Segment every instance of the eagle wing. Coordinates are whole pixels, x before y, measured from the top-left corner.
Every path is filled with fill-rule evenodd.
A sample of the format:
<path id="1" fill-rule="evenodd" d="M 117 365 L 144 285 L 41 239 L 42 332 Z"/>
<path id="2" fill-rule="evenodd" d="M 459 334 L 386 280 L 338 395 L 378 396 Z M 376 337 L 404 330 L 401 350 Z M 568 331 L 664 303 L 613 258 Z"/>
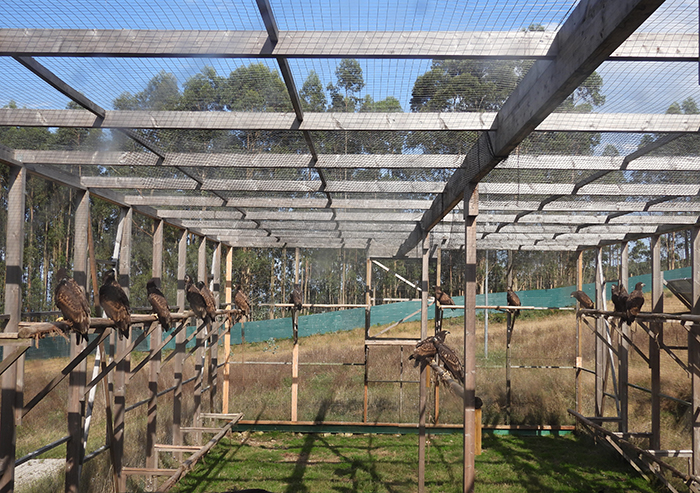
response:
<path id="1" fill-rule="evenodd" d="M 156 288 L 155 290 L 148 294 L 148 300 L 157 315 L 161 327 L 166 331 L 170 329 L 171 319 L 171 315 L 168 303 L 162 292 Z"/>
<path id="2" fill-rule="evenodd" d="M 191 309 L 197 317 L 201 319 L 206 323 L 210 322 L 209 317 L 207 311 L 207 307 L 206 302 L 203 296 L 198 288 L 193 284 L 187 287 L 186 296 Z"/>
<path id="3" fill-rule="evenodd" d="M 295 311 L 296 310 L 300 310 L 302 309 L 303 301 L 302 293 L 301 293 L 300 289 L 299 289 L 295 287 L 292 292 L 290 298 L 290 304 L 291 302 L 294 306 Z"/>
<path id="4" fill-rule="evenodd" d="M 594 309 L 594 304 L 590 297 L 583 291 L 578 290 L 571 293 L 571 296 L 575 298 L 580 303 L 581 307 L 588 309 Z"/>
<path id="5" fill-rule="evenodd" d="M 87 341 L 87 336 L 90 325 L 90 309 L 85 295 L 83 291 L 74 279 L 70 278 L 64 278 L 59 283 L 55 291 L 55 303 L 62 313 L 64 319 L 72 325 L 72 329 Z"/>
<path id="6" fill-rule="evenodd" d="M 126 294 L 118 283 L 115 282 L 107 284 L 103 284 L 100 288 L 99 295 L 100 304 L 109 318 L 113 320 L 121 338 L 125 337 L 129 337 L 130 327 L 130 304 Z"/>
<path id="7" fill-rule="evenodd" d="M 248 298 L 239 288 L 235 295 L 234 301 L 238 309 L 242 311 L 247 318 L 249 318 L 250 312 L 250 306 Z"/>
<path id="8" fill-rule="evenodd" d="M 437 340 L 434 343 L 437 349 L 438 354 L 445 367 L 450 373 L 460 384 L 464 385 L 464 368 L 458 356 L 445 344 Z"/>

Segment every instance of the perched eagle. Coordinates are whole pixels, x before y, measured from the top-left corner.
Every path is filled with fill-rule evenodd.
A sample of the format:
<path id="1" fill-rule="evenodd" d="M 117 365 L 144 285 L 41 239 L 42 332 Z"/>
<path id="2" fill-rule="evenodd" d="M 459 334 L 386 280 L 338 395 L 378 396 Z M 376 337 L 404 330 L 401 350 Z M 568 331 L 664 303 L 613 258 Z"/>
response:
<path id="1" fill-rule="evenodd" d="M 203 297 L 205 301 L 207 314 L 212 322 L 215 320 L 217 307 L 215 298 L 212 292 L 208 287 L 203 281 L 197 281 L 196 285 Z"/>
<path id="2" fill-rule="evenodd" d="M 518 296 L 512 289 L 510 286 L 507 291 L 507 302 L 509 306 L 521 306 L 521 302 Z M 513 310 L 513 322 L 514 322 L 520 311 L 518 310 Z"/>
<path id="3" fill-rule="evenodd" d="M 437 338 L 435 338 L 433 342 L 437 350 L 437 354 L 445 367 L 450 373 L 454 379 L 458 381 L 462 385 L 464 385 L 464 368 L 459 358 L 453 350 Z"/>
<path id="4" fill-rule="evenodd" d="M 61 268 L 57 275 L 58 283 L 55 289 L 54 296 L 55 303 L 62 313 L 64 321 L 70 325 L 73 331 L 77 334 L 76 343 L 80 344 L 81 338 L 88 341 L 88 332 L 90 325 L 90 310 L 86 296 L 84 291 L 73 278 L 67 276 L 66 268 Z"/>
<path id="5" fill-rule="evenodd" d="M 108 317 L 113 320 L 116 327 L 119 333 L 120 339 L 124 337 L 129 337 L 130 329 L 130 303 L 126 294 L 115 278 L 115 273 L 114 269 L 110 269 L 103 275 L 103 283 L 99 290 L 99 299 L 100 305 Z"/>
<path id="6" fill-rule="evenodd" d="M 298 311 L 302 309 L 303 301 L 303 297 L 300 283 L 295 283 L 292 291 L 290 296 L 289 303 L 293 304 L 293 310 Z"/>
<path id="7" fill-rule="evenodd" d="M 633 323 L 637 315 L 640 311 L 644 303 L 644 298 L 643 294 L 642 289 L 645 285 L 644 283 L 638 282 L 635 287 L 635 288 L 629 295 L 626 302 L 626 317 L 628 325 Z"/>
<path id="8" fill-rule="evenodd" d="M 156 284 L 156 279 L 152 278 L 147 282 L 146 286 L 148 295 L 147 298 L 158 318 L 160 324 L 163 330 L 169 330 L 171 326 L 171 316 L 167 300 L 159 289 Z"/>
<path id="9" fill-rule="evenodd" d="M 198 318 L 202 319 L 204 323 L 208 323 L 212 321 L 209 317 L 206 300 L 203 295 L 195 284 L 191 276 L 185 274 L 185 291 L 186 297 L 191 309 Z"/>
<path id="10" fill-rule="evenodd" d="M 620 282 L 616 285 L 612 284 L 611 289 L 611 300 L 613 304 L 615 312 L 626 313 L 626 306 L 628 294 L 624 286 Z"/>
<path id="11" fill-rule="evenodd" d="M 437 340 L 444 343 L 446 335 L 450 332 L 442 330 L 437 332 L 434 336 L 430 336 L 423 339 L 417 343 L 413 352 L 408 359 L 410 360 L 414 359 L 414 366 L 418 366 L 420 362 L 429 363 L 437 353 L 437 349 L 435 346 L 435 341 Z"/>
<path id="12" fill-rule="evenodd" d="M 443 291 L 442 291 L 441 287 L 436 285 L 434 288 L 435 292 L 435 298 L 437 302 L 441 305 L 455 305 L 455 304 L 451 297 Z"/>
<path id="13" fill-rule="evenodd" d="M 251 309 L 248 297 L 241 290 L 239 285 L 236 289 L 234 297 L 234 302 L 236 306 L 242 313 L 241 315 L 246 317 L 246 321 L 248 321 L 250 317 Z"/>
<path id="14" fill-rule="evenodd" d="M 594 309 L 595 305 L 588 295 L 584 292 L 580 290 L 572 292 L 570 296 L 575 298 L 580 304 L 582 308 L 589 309 Z"/>

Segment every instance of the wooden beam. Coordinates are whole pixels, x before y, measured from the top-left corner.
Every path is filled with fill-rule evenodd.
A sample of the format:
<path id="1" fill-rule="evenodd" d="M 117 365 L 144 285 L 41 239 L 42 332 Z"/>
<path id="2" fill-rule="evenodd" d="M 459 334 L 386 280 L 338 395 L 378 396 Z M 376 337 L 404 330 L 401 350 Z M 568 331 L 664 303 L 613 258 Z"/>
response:
<path id="1" fill-rule="evenodd" d="M 269 32 L 256 30 L 238 31 L 99 29 L 3 29 L 0 33 L 0 56 L 88 57 L 139 57 L 158 58 L 169 57 L 313 58 L 425 59 L 466 59 L 470 58 L 553 59 L 557 49 L 555 33 L 523 30 L 515 31 L 278 31 L 275 43 L 267 43 Z M 611 59 L 647 61 L 651 60 L 692 61 L 697 59 L 698 35 L 691 33 L 635 33 L 610 54 Z"/>
<path id="2" fill-rule="evenodd" d="M 466 112 L 438 113 L 434 112 L 406 113 L 305 113 L 303 122 L 293 113 L 263 112 L 231 112 L 107 110 L 103 119 L 86 110 L 35 109 L 27 108 L 1 108 L 0 113 L 0 125 L 11 126 L 82 128 L 201 130 L 260 130 L 306 132 L 388 131 L 393 132 L 418 131 L 502 131 L 508 128 L 496 113 L 474 113 Z M 650 114 L 625 113 L 619 114 L 594 113 L 586 114 L 555 113 L 550 115 L 540 115 L 539 120 L 528 125 L 528 131 L 549 132 L 617 132 L 696 133 L 700 125 L 700 115 Z M 287 156 L 289 163 L 297 162 L 301 157 Z M 218 166 L 221 161 L 215 158 L 212 165 Z"/>
<path id="3" fill-rule="evenodd" d="M 660 6 L 663 0 L 598 0 L 577 5 L 556 35 L 553 45 L 558 50 L 555 60 L 536 62 L 504 104 L 497 116 L 493 126 L 496 130 L 488 131 L 481 134 L 478 141 L 468 152 L 462 167 L 453 174 L 442 193 L 435 199 L 432 207 L 425 214 L 419 225 L 401 247 L 399 254 L 403 255 L 416 246 L 425 232 L 430 230 L 452 209 L 459 203 L 467 183 L 480 181 L 528 135 L 616 49 Z"/>
<path id="4" fill-rule="evenodd" d="M 691 375 L 691 386 L 692 406 L 690 415 L 692 420 L 691 427 L 692 432 L 691 437 L 693 455 L 690 465 L 690 469 L 693 475 L 700 475 L 700 323 L 694 323 L 689 327 L 688 342 L 688 365 Z M 700 226 L 694 226 L 692 230 L 691 242 L 692 242 L 691 270 L 692 287 L 691 291 L 692 303 L 691 314 L 700 316 Z"/>

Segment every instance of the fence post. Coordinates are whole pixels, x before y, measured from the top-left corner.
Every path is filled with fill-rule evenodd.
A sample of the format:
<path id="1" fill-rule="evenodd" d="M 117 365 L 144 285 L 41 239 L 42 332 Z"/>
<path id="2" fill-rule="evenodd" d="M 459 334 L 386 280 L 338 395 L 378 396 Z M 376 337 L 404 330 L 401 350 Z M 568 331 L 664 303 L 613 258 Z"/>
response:
<path id="1" fill-rule="evenodd" d="M 418 481 L 418 492 L 421 493 L 425 491 L 425 468 L 426 446 L 426 421 L 427 393 L 426 389 L 427 383 L 427 364 L 421 362 L 420 369 L 419 400 L 419 448 Z M 422 252 L 421 305 L 421 340 L 427 338 L 428 318 L 429 264 L 430 250 L 430 233 L 426 233 L 422 243 Z"/>
<path id="2" fill-rule="evenodd" d="M 126 476 L 122 473 L 125 432 L 126 386 L 126 377 L 130 370 L 130 355 L 117 364 L 114 382 L 114 435 L 112 443 L 114 450 L 114 469 L 118 484 L 117 493 L 121 492 L 126 490 Z M 127 208 L 122 218 L 122 234 L 119 252 L 119 282 L 126 295 L 129 295 L 131 253 L 131 237 L 133 212 L 132 208 Z M 116 357 L 124 353 L 129 345 L 131 337 L 131 330 L 127 338 L 120 336 L 116 337 Z"/>
<path id="3" fill-rule="evenodd" d="M 10 170 L 8 193 L 8 211 L 6 235 L 6 265 L 5 310 L 11 317 L 5 329 L 8 332 L 16 332 L 21 314 L 21 292 L 23 263 L 25 191 L 27 172 L 25 168 L 12 166 Z M 21 415 L 23 397 L 22 392 L 18 387 L 22 379 L 24 357 L 23 356 L 2 374 L 2 396 L 0 407 L 0 463 L 2 470 L 0 478 L 0 492 L 7 493 L 14 491 L 14 479 L 16 447 L 16 423 Z"/>
<path id="4" fill-rule="evenodd" d="M 154 469 L 158 467 L 158 459 L 155 447 L 157 439 L 157 411 L 158 389 L 158 379 L 160 371 L 161 353 L 159 349 L 156 354 L 153 354 L 149 366 L 149 398 L 147 414 L 146 461 L 146 467 L 150 469 Z M 164 223 L 162 220 L 155 220 L 155 233 L 153 238 L 152 251 L 152 277 L 156 280 L 157 284 L 162 284 L 163 231 Z M 162 327 L 157 322 L 153 322 L 157 324 L 152 331 L 149 338 L 151 354 L 156 351 L 162 340 Z M 153 481 L 152 477 L 148 478 Z"/>
<path id="5" fill-rule="evenodd" d="M 87 361 L 84 359 L 70 374 L 69 378 L 68 413 L 67 426 L 70 439 L 67 444 L 66 451 L 65 486 L 65 492 L 77 493 L 79 489 L 82 459 L 84 455 L 83 446 L 83 437 L 84 389 L 86 382 Z M 75 215 L 75 237 L 73 271 L 73 278 L 82 288 L 87 289 L 87 238 L 89 198 L 89 193 L 85 191 L 79 191 L 80 199 Z M 72 361 L 86 347 L 81 334 L 71 333 L 70 357 Z"/>
<path id="6" fill-rule="evenodd" d="M 655 450 L 660 449 L 660 416 L 661 412 L 660 401 L 661 382 L 660 377 L 660 361 L 661 351 L 660 346 L 663 342 L 663 322 L 653 321 L 648 325 L 655 338 L 649 338 L 649 354 L 651 377 L 651 428 L 650 449 Z M 660 250 L 661 238 L 659 234 L 651 237 L 651 264 L 652 269 L 651 282 L 652 286 L 651 312 L 663 313 L 663 287 L 660 262 L 661 261 Z"/>
<path id="7" fill-rule="evenodd" d="M 620 422 L 619 431 L 626 434 L 629 430 L 628 420 L 629 402 L 628 393 L 629 370 L 628 366 L 629 360 L 629 344 L 628 339 L 622 337 L 618 347 L 619 351 L 619 385 L 620 413 Z M 620 270 L 619 283 L 624 285 L 627 290 L 628 280 L 628 243 L 624 242 L 621 249 Z M 619 320 L 621 332 L 629 339 L 631 335 L 629 325 Z"/>
<path id="8" fill-rule="evenodd" d="M 183 367 L 186 336 L 187 328 L 178 332 L 175 339 L 176 343 L 174 360 L 173 361 L 174 383 L 176 387 L 173 396 L 173 407 L 172 440 L 173 445 L 183 445 L 181 428 L 182 422 L 182 395 Z M 189 234 L 188 230 L 182 230 L 178 243 L 178 247 L 177 302 L 179 310 L 186 311 L 185 302 L 184 278 L 186 273 L 186 263 L 187 243 Z M 182 452 L 174 452 L 174 456 L 178 462 L 182 460 Z M 187 326 L 188 320 L 181 321 Z"/>
<path id="9" fill-rule="evenodd" d="M 230 372 L 230 367 L 231 335 L 231 330 L 233 326 L 230 315 L 226 317 L 226 328 L 224 336 L 224 360 L 226 363 L 223 369 L 223 384 L 222 413 L 229 413 Z M 227 250 L 226 259 L 226 270 L 225 301 L 227 309 L 232 309 L 232 265 L 233 247 L 229 246 Z"/>
<path id="10" fill-rule="evenodd" d="M 209 408 L 210 412 L 216 412 L 217 408 L 216 401 L 218 382 L 218 339 L 219 323 L 212 327 L 210 343 L 209 395 Z M 212 282 L 212 291 L 214 296 L 216 309 L 218 310 L 220 306 L 220 289 L 221 267 L 221 243 L 217 242 L 215 249 L 213 253 L 212 266 L 213 277 Z"/>
<path id="11" fill-rule="evenodd" d="M 691 375 L 692 406 L 690 415 L 692 419 L 692 463 L 690 468 L 693 475 L 697 475 L 700 471 L 700 417 L 700 372 L 700 324 L 694 323 L 690 325 L 688 339 L 688 351 L 689 367 Z M 694 226 L 691 231 L 692 251 L 692 314 L 700 314 L 700 226 Z"/>
<path id="12" fill-rule="evenodd" d="M 298 387 L 299 357 L 298 334 L 298 311 L 292 308 L 292 327 L 293 335 L 292 366 L 291 402 L 291 421 L 296 422 L 298 419 Z M 299 283 L 300 265 L 300 250 L 297 246 L 295 249 L 295 273 L 294 282 L 295 284 Z"/>

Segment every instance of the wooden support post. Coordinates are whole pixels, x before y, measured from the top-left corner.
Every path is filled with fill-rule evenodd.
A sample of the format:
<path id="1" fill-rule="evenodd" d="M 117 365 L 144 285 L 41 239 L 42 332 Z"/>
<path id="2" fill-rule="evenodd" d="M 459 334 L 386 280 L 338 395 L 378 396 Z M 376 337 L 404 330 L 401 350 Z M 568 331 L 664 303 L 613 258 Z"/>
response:
<path id="1" fill-rule="evenodd" d="M 511 424 L 512 391 L 511 368 L 511 345 L 513 326 L 513 315 L 511 311 L 506 311 L 506 328 L 507 332 L 506 345 L 506 360 L 505 364 L 506 376 L 506 423 Z M 513 258 L 514 254 L 512 250 L 508 250 L 507 268 L 506 275 L 506 284 L 508 288 L 513 288 Z"/>
<path id="2" fill-rule="evenodd" d="M 419 400 L 419 452 L 418 475 L 418 492 L 421 493 L 425 490 L 425 468 L 426 446 L 426 419 L 427 397 L 426 384 L 427 386 L 427 365 L 421 362 L 420 371 Z M 421 340 L 427 338 L 428 320 L 428 306 L 429 276 L 430 234 L 428 233 L 424 238 L 422 244 L 422 267 L 421 290 Z"/>
<path id="3" fill-rule="evenodd" d="M 173 363 L 174 383 L 176 388 L 173 395 L 173 411 L 172 434 L 172 441 L 173 445 L 183 445 L 181 428 L 182 422 L 182 395 L 183 367 L 185 354 L 186 338 L 186 329 L 181 331 L 176 336 L 176 340 L 175 355 Z M 185 285 L 187 244 L 189 233 L 187 230 L 182 230 L 178 243 L 178 272 L 177 277 L 178 281 L 177 298 L 177 303 L 180 310 L 185 310 Z M 173 454 L 177 460 L 182 461 L 182 455 L 179 451 Z M 187 320 L 183 323 L 187 324 Z"/>
<path id="4" fill-rule="evenodd" d="M 116 491 L 119 493 L 126 490 L 126 476 L 122 474 L 125 433 L 126 387 L 126 378 L 130 370 L 130 356 L 117 363 L 114 379 L 114 435 L 112 443 L 114 450 L 114 470 L 117 480 Z M 118 271 L 120 284 L 125 293 L 129 295 L 131 253 L 131 239 L 133 212 L 132 208 L 127 208 L 122 218 L 121 227 L 122 232 L 119 253 Z M 116 338 L 116 348 L 115 355 L 124 354 L 130 343 L 131 334 L 128 338 L 120 336 Z"/>
<path id="5" fill-rule="evenodd" d="M 364 338 L 365 342 L 364 353 L 364 385 L 363 408 L 363 422 L 367 423 L 368 417 L 368 356 L 369 348 L 366 343 L 371 325 L 372 282 L 372 261 L 369 255 L 369 250 L 367 250 L 366 263 L 366 276 L 365 299 L 365 333 Z"/>
<path id="6" fill-rule="evenodd" d="M 475 427 L 476 423 L 475 408 L 476 362 L 476 277 L 477 245 L 476 236 L 479 198 L 478 185 L 469 183 L 464 195 L 465 209 L 465 293 L 464 302 L 465 307 L 464 328 L 464 366 L 465 370 L 464 413 L 464 440 L 463 444 L 464 450 L 463 493 L 473 493 L 475 486 L 475 454 L 476 446 Z"/>
<path id="7" fill-rule="evenodd" d="M 5 255 L 6 265 L 5 312 L 10 315 L 10 320 L 4 330 L 8 332 L 16 332 L 21 316 L 21 296 L 23 263 L 25 193 L 27 172 L 24 167 L 10 167 L 8 193 L 8 208 L 6 234 L 6 250 Z M 22 391 L 18 387 L 23 371 L 23 355 L 2 374 L 2 399 L 0 399 L 0 455 L 0 493 L 9 493 L 14 491 L 14 481 L 16 445 L 16 424 L 20 420 L 23 401 Z"/>
<path id="8" fill-rule="evenodd" d="M 625 323 L 619 321 L 623 335 L 618 348 L 619 374 L 619 384 L 620 416 L 621 420 L 619 426 L 619 431 L 623 433 L 628 433 L 629 429 L 628 421 L 629 415 L 629 394 L 628 390 L 629 376 L 629 340 L 631 340 L 630 327 Z M 628 243 L 624 242 L 621 247 L 620 271 L 619 280 L 627 290 L 628 279 L 629 275 L 628 270 Z"/>
<path id="9" fill-rule="evenodd" d="M 66 448 L 65 489 L 66 493 L 77 493 L 79 489 L 82 459 L 84 454 L 83 443 L 84 391 L 86 382 L 87 362 L 85 358 L 71 372 L 69 376 L 68 417 L 68 433 L 70 437 Z M 78 284 L 85 289 L 87 288 L 87 240 L 89 197 L 89 193 L 84 191 L 77 192 L 82 195 L 75 213 L 75 236 L 73 277 Z M 70 355 L 71 361 L 82 352 L 86 345 L 79 334 L 73 333 L 69 336 L 72 342 L 70 349 Z"/>
<path id="10" fill-rule="evenodd" d="M 661 413 L 660 402 L 660 344 L 663 344 L 663 322 L 653 321 L 648 325 L 653 335 L 649 341 L 649 354 L 651 377 L 651 426 L 650 449 L 660 450 L 660 417 Z M 663 283 L 661 270 L 660 243 L 660 235 L 651 236 L 652 297 L 651 302 L 652 312 L 663 313 Z"/>
<path id="11" fill-rule="evenodd" d="M 436 377 L 433 396 L 433 404 L 434 408 L 433 412 L 435 425 L 439 422 L 439 414 L 440 410 L 439 406 L 440 400 L 440 379 Z M 437 299 L 434 304 L 434 311 L 435 333 L 442 329 L 443 311 L 439 309 Z M 436 252 L 436 285 L 441 287 L 441 272 L 442 250 L 439 245 Z M 439 361 L 439 356 L 435 359 Z"/>
<path id="12" fill-rule="evenodd" d="M 159 348 L 162 341 L 162 328 L 159 323 L 152 330 L 149 339 L 151 358 L 149 365 L 149 398 L 147 414 L 146 455 L 146 467 L 155 470 L 158 466 L 158 458 L 155 446 L 157 439 L 157 420 L 158 380 L 160 372 L 161 354 Z M 152 276 L 160 286 L 162 279 L 163 240 L 164 226 L 163 220 L 155 220 L 155 231 L 152 244 Z"/>
<path id="13" fill-rule="evenodd" d="M 196 337 L 195 364 L 195 379 L 193 393 L 194 406 L 192 423 L 194 427 L 201 427 L 202 397 L 202 392 L 204 380 L 204 368 L 205 352 L 204 348 L 205 340 L 211 330 L 211 325 L 198 333 Z M 198 280 L 207 282 L 206 255 L 206 238 L 202 236 L 198 250 Z M 202 435 L 201 431 L 195 431 L 194 436 L 195 444 L 201 445 Z"/>
<path id="14" fill-rule="evenodd" d="M 298 333 L 298 318 L 299 314 L 297 310 L 292 310 L 292 338 L 293 342 L 292 355 L 292 372 L 291 395 L 291 421 L 296 422 L 298 419 L 298 392 L 299 370 L 299 356 Z M 300 250 L 297 246 L 295 249 L 295 255 L 294 282 L 295 284 L 299 282 L 300 269 Z"/>
<path id="15" fill-rule="evenodd" d="M 576 321 L 576 342 L 575 377 L 576 411 L 581 413 L 582 403 L 582 395 L 581 374 L 583 365 L 582 358 L 581 318 L 577 316 Z M 582 265 L 583 267 L 583 252 L 578 250 L 577 257 L 577 283 L 576 281 L 577 290 L 582 290 L 583 286 Z"/>
<path id="16" fill-rule="evenodd" d="M 597 337 L 595 339 L 595 417 L 602 417 L 604 412 L 605 383 L 606 355 L 605 347 L 601 339 L 605 337 L 603 325 L 604 321 L 600 318 L 596 318 L 595 324 Z M 600 307 L 604 307 L 604 293 L 602 259 L 602 248 L 598 247 L 596 251 L 595 301 L 596 306 Z"/>
<path id="17" fill-rule="evenodd" d="M 230 374 L 230 365 L 229 365 L 231 346 L 231 330 L 233 326 L 230 315 L 226 320 L 224 339 L 224 360 L 226 363 L 223 368 L 223 380 L 222 413 L 229 413 Z M 226 256 L 226 270 L 225 293 L 225 299 L 226 307 L 230 310 L 232 301 L 232 270 L 233 248 L 228 246 Z"/>
<path id="18" fill-rule="evenodd" d="M 692 420 L 692 461 L 690 469 L 693 475 L 700 475 L 700 324 L 694 323 L 690 326 L 688 338 L 688 365 L 691 374 L 692 406 L 690 415 Z M 692 251 L 692 289 L 692 307 L 691 314 L 700 315 L 700 226 L 694 226 L 691 231 Z"/>
<path id="19" fill-rule="evenodd" d="M 219 325 L 215 324 L 210 336 L 209 381 L 209 412 L 216 412 L 217 408 L 216 402 L 218 391 L 218 331 Z M 213 279 L 212 280 L 212 290 L 214 297 L 217 310 L 219 309 L 220 303 L 220 288 L 221 266 L 221 243 L 217 242 L 215 249 L 213 253 L 212 264 Z"/>

